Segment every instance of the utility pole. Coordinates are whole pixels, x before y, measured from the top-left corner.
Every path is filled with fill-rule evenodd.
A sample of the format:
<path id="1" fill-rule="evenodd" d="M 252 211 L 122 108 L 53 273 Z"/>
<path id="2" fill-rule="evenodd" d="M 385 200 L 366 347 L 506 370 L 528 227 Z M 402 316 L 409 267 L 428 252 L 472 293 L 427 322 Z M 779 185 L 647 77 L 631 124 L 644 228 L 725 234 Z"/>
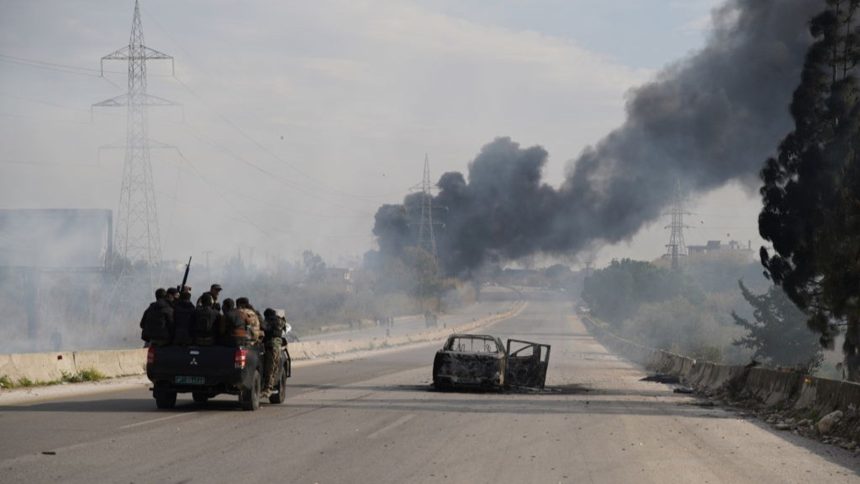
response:
<path id="1" fill-rule="evenodd" d="M 687 249 L 684 238 L 683 229 L 689 227 L 683 223 L 683 216 L 690 214 L 684 210 L 684 202 L 681 190 L 680 180 L 676 180 L 674 197 L 672 209 L 669 214 L 671 218 L 671 223 L 663 228 L 670 229 L 670 237 L 669 242 L 666 246 L 667 250 L 667 256 L 671 258 L 671 268 L 677 271 L 680 267 L 680 258 L 687 255 Z"/>
<path id="2" fill-rule="evenodd" d="M 418 246 L 422 248 L 432 255 L 434 262 L 437 258 L 437 250 L 434 229 L 432 195 L 433 185 L 431 180 L 429 164 L 429 156 L 425 154 L 423 178 L 421 184 L 420 191 L 422 192 L 421 209 L 421 218 L 419 223 L 418 238 Z"/>
<path id="3" fill-rule="evenodd" d="M 153 181 L 148 133 L 147 107 L 152 105 L 169 106 L 176 103 L 147 93 L 146 60 L 170 60 L 173 65 L 173 57 L 145 46 L 140 16 L 139 2 L 135 0 L 134 12 L 129 44 L 101 58 L 102 72 L 105 61 L 119 60 L 128 62 L 128 93 L 97 103 L 92 107 L 127 107 L 127 119 L 126 148 L 114 239 L 116 246 L 115 255 L 125 259 L 125 263 L 146 262 L 151 276 L 153 267 L 162 261 L 160 236 Z"/>

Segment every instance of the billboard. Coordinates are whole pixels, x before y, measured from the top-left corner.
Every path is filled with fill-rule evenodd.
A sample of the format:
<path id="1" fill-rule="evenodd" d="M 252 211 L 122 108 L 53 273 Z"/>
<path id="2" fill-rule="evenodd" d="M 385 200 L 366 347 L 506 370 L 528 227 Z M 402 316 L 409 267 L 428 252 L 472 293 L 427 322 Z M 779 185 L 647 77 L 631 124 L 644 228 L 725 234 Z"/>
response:
<path id="1" fill-rule="evenodd" d="M 41 269 L 90 270 L 103 269 L 112 248 L 112 211 L 103 209 L 0 209 L 0 267 L 36 268 Z"/>

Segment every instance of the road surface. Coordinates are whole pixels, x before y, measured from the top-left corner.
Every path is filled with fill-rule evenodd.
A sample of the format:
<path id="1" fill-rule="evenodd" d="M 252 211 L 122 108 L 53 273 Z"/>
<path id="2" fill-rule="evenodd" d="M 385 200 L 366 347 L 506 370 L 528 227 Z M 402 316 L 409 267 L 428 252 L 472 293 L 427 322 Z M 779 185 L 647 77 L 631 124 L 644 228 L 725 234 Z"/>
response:
<path id="1" fill-rule="evenodd" d="M 759 483 L 858 482 L 858 459 L 848 452 L 782 432 L 722 409 L 697 406 L 695 397 L 673 394 L 669 386 L 638 381 L 645 373 L 610 354 L 592 338 L 570 312 L 570 304 L 536 296 L 518 317 L 495 324 L 491 332 L 505 338 L 514 336 L 553 344 L 548 380 L 551 390 L 541 394 L 448 393 L 429 390 L 432 357 L 438 343 L 345 362 L 312 365 L 296 370 L 285 405 L 265 405 L 259 412 L 241 412 L 232 398 L 220 397 L 204 407 L 195 406 L 187 396 L 174 411 L 157 411 L 146 388 L 0 408 L 0 480 L 5 482 L 280 482 L 317 483 L 384 482 L 522 483 L 527 482 L 742 482 Z"/>

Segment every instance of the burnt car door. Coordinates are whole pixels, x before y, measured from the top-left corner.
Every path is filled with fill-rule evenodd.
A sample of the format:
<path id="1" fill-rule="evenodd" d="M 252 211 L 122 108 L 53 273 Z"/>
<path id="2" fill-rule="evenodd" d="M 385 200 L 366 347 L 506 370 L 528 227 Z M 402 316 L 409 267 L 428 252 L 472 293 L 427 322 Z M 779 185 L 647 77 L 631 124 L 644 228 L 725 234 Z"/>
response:
<path id="1" fill-rule="evenodd" d="M 512 387 L 544 388 L 551 346 L 549 345 L 513 339 L 508 339 L 507 344 L 507 356 L 505 378 L 505 386 Z"/>

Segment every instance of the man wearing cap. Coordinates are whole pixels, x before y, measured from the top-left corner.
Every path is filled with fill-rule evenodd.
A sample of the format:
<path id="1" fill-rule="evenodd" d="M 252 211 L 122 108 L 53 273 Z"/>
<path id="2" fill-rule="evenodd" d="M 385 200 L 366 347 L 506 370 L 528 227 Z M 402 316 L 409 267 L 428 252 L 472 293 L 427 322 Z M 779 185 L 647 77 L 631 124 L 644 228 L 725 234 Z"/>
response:
<path id="1" fill-rule="evenodd" d="M 212 300 L 212 306 L 216 308 L 220 308 L 218 297 L 222 289 L 220 284 L 215 283 L 210 286 L 210 291 L 202 293 L 196 302 L 196 306 L 200 307 L 202 302 L 203 296 L 208 294 Z"/>

